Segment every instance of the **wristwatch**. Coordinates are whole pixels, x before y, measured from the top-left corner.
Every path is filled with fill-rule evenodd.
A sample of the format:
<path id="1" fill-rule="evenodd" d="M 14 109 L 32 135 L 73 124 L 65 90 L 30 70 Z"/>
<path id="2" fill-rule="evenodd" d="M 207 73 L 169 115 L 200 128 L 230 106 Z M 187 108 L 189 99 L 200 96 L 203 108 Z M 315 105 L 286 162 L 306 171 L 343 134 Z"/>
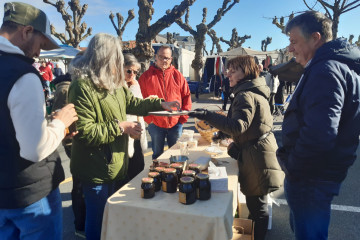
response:
<path id="1" fill-rule="evenodd" d="M 118 119 L 114 119 L 114 120 L 117 124 L 119 127 L 121 136 L 124 132 L 124 128 L 119 125 L 120 121 Z"/>

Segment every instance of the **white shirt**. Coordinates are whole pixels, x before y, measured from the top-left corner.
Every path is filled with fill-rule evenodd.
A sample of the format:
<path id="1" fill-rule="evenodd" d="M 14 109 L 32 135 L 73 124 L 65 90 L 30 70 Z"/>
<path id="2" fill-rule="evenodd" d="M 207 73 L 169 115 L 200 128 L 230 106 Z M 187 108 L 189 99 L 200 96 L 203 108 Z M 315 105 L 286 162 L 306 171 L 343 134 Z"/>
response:
<path id="1" fill-rule="evenodd" d="M 38 76 L 32 73 L 28 73 L 19 78 L 13 86 L 9 94 L 7 104 L 10 111 L 10 115 L 16 132 L 16 138 L 20 147 L 20 155 L 21 157 L 30 161 L 37 162 L 42 160 L 51 154 L 59 145 L 64 137 L 65 126 L 63 122 L 57 119 L 53 120 L 48 124 L 45 118 L 46 114 L 46 106 L 42 86 Z M 10 53 L 14 53 L 24 55 L 23 51 L 9 41 L 0 35 L 0 50 Z"/>

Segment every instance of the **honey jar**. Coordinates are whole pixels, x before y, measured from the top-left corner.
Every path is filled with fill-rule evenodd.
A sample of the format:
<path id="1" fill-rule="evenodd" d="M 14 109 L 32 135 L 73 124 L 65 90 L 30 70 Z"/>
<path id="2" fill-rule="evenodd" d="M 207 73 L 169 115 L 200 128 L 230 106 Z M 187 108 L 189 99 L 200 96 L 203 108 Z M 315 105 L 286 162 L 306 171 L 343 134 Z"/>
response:
<path id="1" fill-rule="evenodd" d="M 164 170 L 164 174 L 162 180 L 162 189 L 164 192 L 171 193 L 175 193 L 177 190 L 178 181 L 177 178 L 176 169 L 172 168 L 167 168 L 165 169 Z"/>
<path id="2" fill-rule="evenodd" d="M 192 170 L 196 172 L 196 174 L 201 173 L 200 166 L 201 165 L 194 163 L 192 163 L 188 165 L 189 170 Z"/>
<path id="3" fill-rule="evenodd" d="M 189 176 L 195 178 L 196 172 L 192 170 L 185 170 L 182 172 L 182 176 Z"/>
<path id="4" fill-rule="evenodd" d="M 156 192 L 160 190 L 162 185 L 161 177 L 159 172 L 149 172 L 148 177 L 150 177 L 154 179 L 153 183 L 154 183 L 155 192 Z"/>
<path id="5" fill-rule="evenodd" d="M 170 164 L 170 167 L 175 169 L 176 171 L 178 182 L 179 184 L 180 180 L 180 177 L 181 179 L 183 165 L 180 163 L 174 163 Z"/>
<path id="6" fill-rule="evenodd" d="M 197 173 L 195 182 L 196 188 L 196 193 L 197 199 L 202 200 L 207 200 L 211 198 L 211 185 L 208 174 L 198 174 Z"/>
<path id="7" fill-rule="evenodd" d="M 180 178 L 179 193 L 179 202 L 186 205 L 193 204 L 196 200 L 196 193 L 194 185 L 194 178 L 190 177 L 182 177 Z"/>
<path id="8" fill-rule="evenodd" d="M 154 179 L 152 178 L 142 178 L 141 191 L 141 197 L 145 199 L 148 199 L 154 197 L 155 193 L 155 188 L 153 183 Z"/>

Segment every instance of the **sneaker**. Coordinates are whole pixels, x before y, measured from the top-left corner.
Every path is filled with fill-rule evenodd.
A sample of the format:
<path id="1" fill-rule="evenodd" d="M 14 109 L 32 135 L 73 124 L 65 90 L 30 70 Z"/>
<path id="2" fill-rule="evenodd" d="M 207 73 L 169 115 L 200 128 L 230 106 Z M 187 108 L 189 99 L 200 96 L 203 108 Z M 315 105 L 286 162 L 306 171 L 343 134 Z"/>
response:
<path id="1" fill-rule="evenodd" d="M 86 239 L 86 236 L 84 231 L 76 230 L 75 231 L 75 236 L 79 236 L 78 237 Z"/>

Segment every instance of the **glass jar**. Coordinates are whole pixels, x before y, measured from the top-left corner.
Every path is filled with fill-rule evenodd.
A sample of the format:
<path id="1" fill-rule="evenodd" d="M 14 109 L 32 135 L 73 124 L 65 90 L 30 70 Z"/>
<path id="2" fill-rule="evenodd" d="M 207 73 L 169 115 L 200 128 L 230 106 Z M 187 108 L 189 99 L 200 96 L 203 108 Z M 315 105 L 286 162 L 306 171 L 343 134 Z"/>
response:
<path id="1" fill-rule="evenodd" d="M 211 185 L 208 174 L 198 174 L 197 173 L 195 182 L 196 188 L 196 193 L 197 199 L 202 200 L 209 200 L 211 197 Z"/>
<path id="2" fill-rule="evenodd" d="M 170 164 L 166 162 L 159 162 L 159 165 L 160 167 L 169 168 L 169 166 Z"/>
<path id="3" fill-rule="evenodd" d="M 196 200 L 196 193 L 194 185 L 194 178 L 190 177 L 182 177 L 180 178 L 179 193 L 179 202 L 186 205 L 193 204 Z"/>
<path id="4" fill-rule="evenodd" d="M 172 168 L 168 168 L 164 169 L 164 174 L 162 180 L 162 189 L 164 192 L 171 193 L 175 193 L 177 190 L 177 185 L 178 183 L 177 178 L 176 169 Z"/>
<path id="5" fill-rule="evenodd" d="M 155 196 L 155 188 L 153 183 L 154 179 L 152 178 L 142 178 L 141 191 L 141 197 L 145 199 L 147 199 L 151 198 Z"/>
<path id="6" fill-rule="evenodd" d="M 198 174 L 201 173 L 200 166 L 201 165 L 194 163 L 192 163 L 188 165 L 188 169 L 191 170 L 195 171 L 197 175 Z"/>
<path id="7" fill-rule="evenodd" d="M 157 159 L 153 159 L 152 162 L 152 166 L 153 164 L 154 168 L 159 166 L 159 163 Z"/>
<path id="8" fill-rule="evenodd" d="M 195 178 L 196 172 L 192 170 L 184 170 L 182 173 L 183 178 L 185 176 L 189 176 Z"/>
<path id="9" fill-rule="evenodd" d="M 180 180 L 182 173 L 183 169 L 183 165 L 180 163 L 173 163 L 169 165 L 171 166 L 169 167 L 176 169 L 177 178 L 178 180 L 178 184 L 180 181 Z"/>
<path id="10" fill-rule="evenodd" d="M 160 173 L 158 172 L 149 172 L 148 177 L 150 177 L 154 179 L 154 182 L 155 192 L 159 191 L 161 188 L 162 183 Z"/>
<path id="11" fill-rule="evenodd" d="M 155 167 L 155 171 L 160 173 L 161 179 L 163 179 L 164 173 L 165 168 L 163 167 Z"/>

